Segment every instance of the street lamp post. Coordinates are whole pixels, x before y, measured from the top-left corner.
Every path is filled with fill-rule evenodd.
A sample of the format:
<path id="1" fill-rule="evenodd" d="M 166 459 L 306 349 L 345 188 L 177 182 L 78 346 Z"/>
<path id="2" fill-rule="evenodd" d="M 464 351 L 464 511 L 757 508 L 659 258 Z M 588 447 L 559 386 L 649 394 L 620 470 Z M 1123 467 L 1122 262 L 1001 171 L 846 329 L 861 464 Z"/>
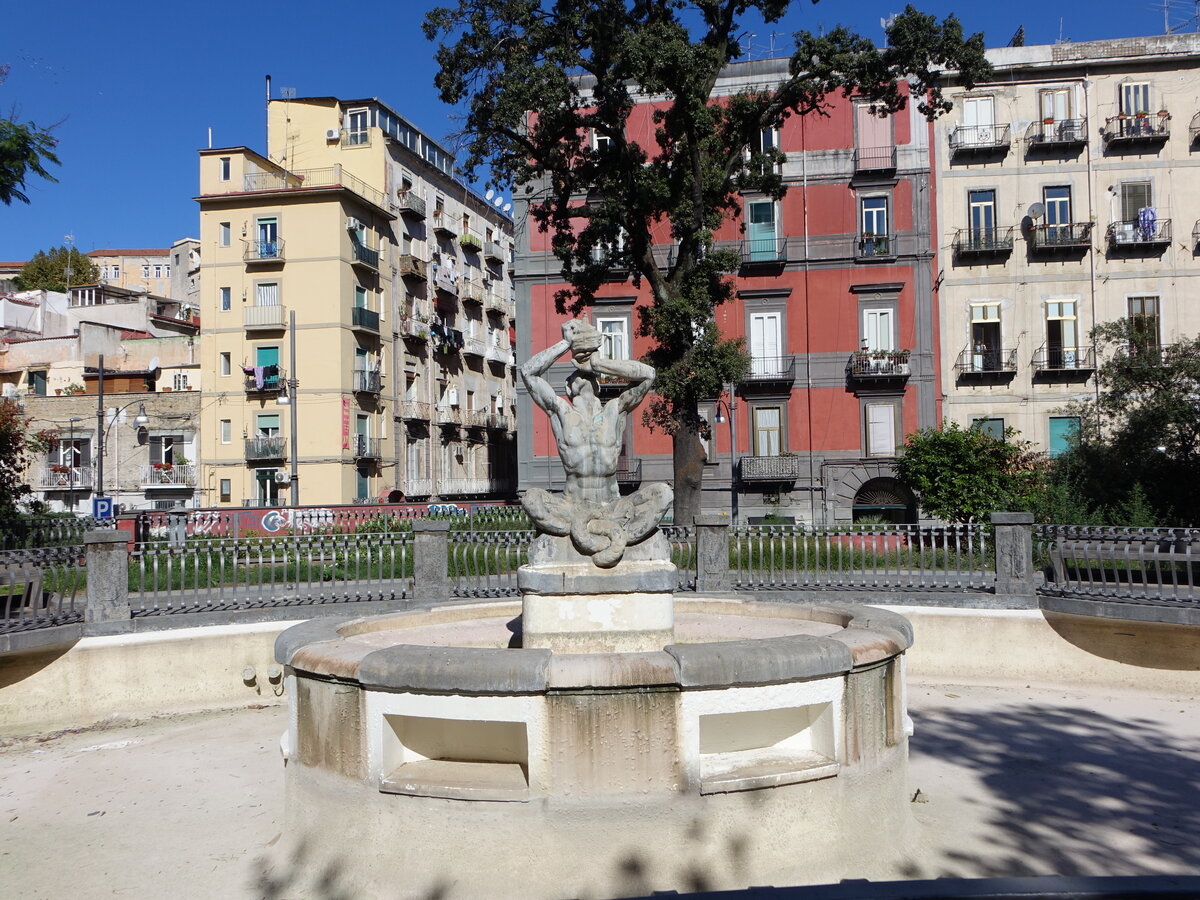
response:
<path id="1" fill-rule="evenodd" d="M 95 494 L 97 498 L 105 498 L 104 483 L 104 457 L 106 449 L 107 433 L 105 425 L 104 388 L 104 355 L 100 354 L 98 360 L 97 441 L 97 488 Z M 137 415 L 134 420 L 134 428 L 145 426 L 150 420 L 146 413 L 143 401 L 134 400 L 117 409 L 114 415 L 112 425 L 116 422 L 121 412 L 139 402 L 140 407 Z M 112 427 L 110 423 L 108 430 Z"/>
<path id="2" fill-rule="evenodd" d="M 716 401 L 716 411 L 715 420 L 717 424 L 727 423 L 729 432 L 730 478 L 731 506 L 731 524 L 736 527 L 738 518 L 738 495 L 737 470 L 735 456 L 735 430 L 734 417 L 737 404 L 734 401 L 733 385 L 728 385 L 726 389 L 728 393 L 728 401 L 718 397 Z"/>
<path id="3" fill-rule="evenodd" d="M 73 463 L 76 457 L 76 452 L 74 435 L 75 431 L 75 423 L 82 421 L 82 417 L 70 417 L 69 422 L 70 434 L 68 448 L 69 459 L 68 470 L 68 495 L 70 499 L 70 507 L 72 514 L 75 511 L 76 499 L 74 491 L 74 467 Z"/>

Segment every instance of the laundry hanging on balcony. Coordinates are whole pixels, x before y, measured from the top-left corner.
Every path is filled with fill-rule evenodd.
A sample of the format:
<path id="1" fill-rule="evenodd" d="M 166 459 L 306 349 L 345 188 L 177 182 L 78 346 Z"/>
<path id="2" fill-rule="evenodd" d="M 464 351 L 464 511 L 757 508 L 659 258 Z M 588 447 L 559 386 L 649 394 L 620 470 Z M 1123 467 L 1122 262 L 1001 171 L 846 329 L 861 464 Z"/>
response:
<path id="1" fill-rule="evenodd" d="M 1144 207 L 1139 209 L 1138 216 L 1138 229 L 1144 241 L 1149 241 L 1153 239 L 1157 225 L 1157 218 L 1156 209 L 1152 207 Z"/>

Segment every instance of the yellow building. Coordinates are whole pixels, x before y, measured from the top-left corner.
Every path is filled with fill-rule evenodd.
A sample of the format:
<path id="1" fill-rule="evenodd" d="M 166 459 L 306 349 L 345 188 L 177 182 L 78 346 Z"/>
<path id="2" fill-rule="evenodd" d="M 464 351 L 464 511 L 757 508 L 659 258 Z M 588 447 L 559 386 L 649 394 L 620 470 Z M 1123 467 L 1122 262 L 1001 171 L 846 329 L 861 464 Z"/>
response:
<path id="1" fill-rule="evenodd" d="M 202 366 L 206 374 L 202 416 L 201 486 L 207 506 L 326 505 L 378 500 L 506 497 L 512 492 L 512 287 L 505 264 L 512 250 L 512 225 L 507 215 L 454 178 L 452 156 L 378 100 L 354 101 L 314 98 L 271 101 L 267 155 L 242 146 L 200 152 Z"/>
<path id="2" fill-rule="evenodd" d="M 988 50 L 996 78 L 969 90 L 951 83 L 946 91 L 955 108 L 937 128 L 945 128 L 935 146 L 938 215 L 944 259 L 939 292 L 946 419 L 1000 433 L 1013 426 L 1039 449 L 1060 453 L 1079 424 L 1067 405 L 1094 395 L 1098 354 L 1089 335 L 1095 324 L 1133 318 L 1156 348 L 1200 332 L 1200 313 L 1192 300 L 1200 284 L 1195 258 L 1200 226 L 1200 158 L 1195 152 L 1200 131 L 1200 35 L 1176 35 Z"/>

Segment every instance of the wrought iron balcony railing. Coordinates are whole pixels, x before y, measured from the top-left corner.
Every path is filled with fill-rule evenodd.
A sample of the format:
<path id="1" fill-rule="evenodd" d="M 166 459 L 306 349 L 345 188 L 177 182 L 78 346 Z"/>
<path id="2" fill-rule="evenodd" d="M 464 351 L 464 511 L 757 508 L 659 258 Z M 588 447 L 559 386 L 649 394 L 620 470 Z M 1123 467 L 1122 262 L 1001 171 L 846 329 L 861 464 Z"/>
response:
<path id="1" fill-rule="evenodd" d="M 274 192 L 322 187 L 339 187 L 351 191 L 381 210 L 385 210 L 386 199 L 383 192 L 375 189 L 343 169 L 341 164 L 330 167 L 290 171 L 263 171 L 248 173 L 244 176 L 242 187 L 243 192 Z M 221 193 L 237 192 L 230 181 L 231 186 Z"/>
<path id="2" fill-rule="evenodd" d="M 895 171 L 897 164 L 897 148 L 893 145 L 888 146 L 868 148 L 857 148 L 854 152 L 854 169 L 855 173 Z"/>
<path id="3" fill-rule="evenodd" d="M 741 249 L 741 261 L 743 265 L 751 265 L 763 263 L 774 263 L 787 262 L 787 238 L 773 236 L 766 238 L 754 238 L 743 241 Z"/>
<path id="4" fill-rule="evenodd" d="M 617 480 L 619 484 L 639 484 L 642 480 L 642 459 L 624 461 L 618 468 L 616 474 Z"/>
<path id="5" fill-rule="evenodd" d="M 1031 148 L 1066 148 L 1086 145 L 1088 139 L 1086 118 L 1033 122 L 1026 133 L 1026 143 Z"/>
<path id="6" fill-rule="evenodd" d="M 285 372 L 277 366 L 262 367 L 262 375 L 255 371 L 247 372 L 245 378 L 245 390 L 249 393 L 278 393 L 285 388 Z"/>
<path id="7" fill-rule="evenodd" d="M 429 496 L 432 492 L 432 479 L 428 478 L 406 478 L 401 482 L 402 490 L 406 497 Z"/>
<path id="8" fill-rule="evenodd" d="M 353 390 L 358 393 L 379 394 L 382 388 L 382 380 L 380 371 L 356 369 L 352 371 Z"/>
<path id="9" fill-rule="evenodd" d="M 400 212 L 410 214 L 418 218 L 422 219 L 426 217 L 426 204 L 424 198 L 420 196 L 411 190 L 399 192 L 396 206 Z"/>
<path id="10" fill-rule="evenodd" d="M 468 427 L 479 428 L 484 428 L 488 427 L 489 419 L 489 415 L 486 410 L 478 409 L 465 409 L 461 411 L 462 420 L 462 424 Z"/>
<path id="11" fill-rule="evenodd" d="M 1107 146 L 1123 144 L 1165 142 L 1169 137 L 1170 130 L 1169 125 L 1171 116 L 1164 110 L 1154 114 L 1145 113 L 1133 115 L 1123 114 L 1106 119 L 1103 135 L 1103 140 Z"/>
<path id="12" fill-rule="evenodd" d="M 428 279 L 428 263 L 425 261 L 411 254 L 403 254 L 399 256 L 398 265 L 398 272 L 403 277 L 413 277 L 423 281 Z"/>
<path id="13" fill-rule="evenodd" d="M 984 256 L 1005 254 L 1012 251 L 1014 244 L 1014 226 L 983 229 L 960 229 L 956 232 L 953 242 L 954 252 L 962 256 Z"/>
<path id="14" fill-rule="evenodd" d="M 849 359 L 847 365 L 847 374 L 852 378 L 865 380 L 906 378 L 910 375 L 909 350 L 891 351 L 869 351 L 856 351 Z"/>
<path id="15" fill-rule="evenodd" d="M 243 260 L 248 263 L 261 262 L 283 262 L 285 258 L 284 253 L 284 241 L 278 239 L 271 241 L 244 240 Z"/>
<path id="16" fill-rule="evenodd" d="M 961 375 L 1015 372 L 1017 367 L 1016 349 L 974 349 L 968 348 L 960 353 L 955 366 L 956 371 Z"/>
<path id="17" fill-rule="evenodd" d="M 1066 347 L 1046 344 L 1037 350 L 1032 359 L 1032 366 L 1035 372 L 1047 373 L 1056 372 L 1068 373 L 1073 372 L 1089 373 L 1095 369 L 1095 351 L 1093 347 Z"/>
<path id="18" fill-rule="evenodd" d="M 859 238 L 856 244 L 856 258 L 863 260 L 881 258 L 890 258 L 895 256 L 895 239 L 894 235 L 874 234 L 868 234 Z"/>
<path id="19" fill-rule="evenodd" d="M 379 459 L 382 455 L 382 443 L 380 438 L 361 434 L 353 434 L 351 438 L 351 452 L 356 459 Z"/>
<path id="20" fill-rule="evenodd" d="M 426 402 L 409 400 L 404 400 L 401 404 L 401 417 L 407 420 L 426 421 L 430 420 L 430 404 Z"/>
<path id="21" fill-rule="evenodd" d="M 176 488 L 187 488 L 194 487 L 196 483 L 196 469 L 193 465 L 153 464 L 143 469 L 142 484 L 145 489 Z"/>
<path id="22" fill-rule="evenodd" d="M 93 468 L 89 466 L 69 466 L 62 464 L 50 464 L 38 473 L 35 487 L 40 490 L 91 490 L 93 483 Z"/>
<path id="23" fill-rule="evenodd" d="M 989 125 L 959 125 L 952 130 L 949 137 L 950 149 L 952 153 L 959 153 L 1007 150 L 1011 143 L 1010 126 L 1006 124 L 991 124 Z"/>
<path id="24" fill-rule="evenodd" d="M 748 456 L 740 458 L 739 477 L 742 482 L 761 481 L 793 481 L 801 477 L 801 458 L 797 456 L 781 456 Z"/>
<path id="25" fill-rule="evenodd" d="M 1114 222 L 1108 228 L 1107 239 L 1111 249 L 1118 251 L 1124 249 L 1134 250 L 1143 248 L 1164 247 L 1170 244 L 1171 236 L 1171 219 L 1143 216 L 1136 220 Z"/>
<path id="26" fill-rule="evenodd" d="M 489 413 L 487 419 L 487 427 L 496 430 L 511 430 L 512 426 L 512 419 L 509 415 L 501 413 Z"/>
<path id="27" fill-rule="evenodd" d="M 1086 222 L 1082 223 L 1042 224 L 1033 227 L 1032 232 L 1034 249 L 1047 251 L 1088 249 L 1091 245 L 1091 236 L 1094 223 Z"/>
<path id="28" fill-rule="evenodd" d="M 769 357 L 752 356 L 747 373 L 739 383 L 744 386 L 751 386 L 758 383 L 789 384 L 794 382 L 796 361 L 793 355 Z"/>
<path id="29" fill-rule="evenodd" d="M 248 460 L 274 460 L 283 459 L 285 455 L 285 438 L 281 435 L 274 435 L 268 436 L 260 435 L 244 440 L 244 457 Z"/>

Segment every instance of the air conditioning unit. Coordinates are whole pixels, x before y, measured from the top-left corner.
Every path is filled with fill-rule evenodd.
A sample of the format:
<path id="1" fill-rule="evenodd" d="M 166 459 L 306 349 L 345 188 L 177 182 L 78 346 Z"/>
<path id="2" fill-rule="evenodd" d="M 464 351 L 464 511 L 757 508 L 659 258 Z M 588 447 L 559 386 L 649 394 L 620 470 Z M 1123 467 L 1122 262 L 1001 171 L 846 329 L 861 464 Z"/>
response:
<path id="1" fill-rule="evenodd" d="M 290 484 L 291 476 L 289 472 L 285 471 L 276 471 L 274 474 L 274 482 L 277 484 Z"/>
<path id="2" fill-rule="evenodd" d="M 340 140 L 340 129 L 336 128 L 331 128 L 326 130 L 325 136 L 327 141 L 335 141 Z"/>
<path id="3" fill-rule="evenodd" d="M 456 408 L 459 407 L 459 396 L 457 388 L 450 388 L 446 394 L 446 400 L 448 406 Z"/>
<path id="4" fill-rule="evenodd" d="M 346 227 L 348 231 L 356 231 L 365 227 L 364 223 L 354 217 L 347 218 Z"/>

